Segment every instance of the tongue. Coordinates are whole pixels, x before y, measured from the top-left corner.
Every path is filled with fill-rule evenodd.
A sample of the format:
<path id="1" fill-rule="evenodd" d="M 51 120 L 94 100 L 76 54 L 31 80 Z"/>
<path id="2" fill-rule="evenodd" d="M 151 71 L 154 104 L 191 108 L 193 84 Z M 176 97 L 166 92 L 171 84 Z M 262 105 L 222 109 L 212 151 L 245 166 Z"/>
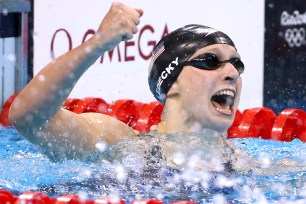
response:
<path id="1" fill-rule="evenodd" d="M 214 106 L 217 111 L 226 115 L 232 115 L 232 111 L 229 105 L 225 105 L 225 104 L 221 106 L 220 104 L 214 101 L 212 101 L 213 106 Z"/>
<path id="2" fill-rule="evenodd" d="M 227 107 L 232 105 L 234 101 L 234 97 L 223 95 L 214 95 L 213 97 L 212 95 L 211 101 L 219 107 L 221 108 L 224 107 L 222 108 L 227 108 Z"/>
<path id="3" fill-rule="evenodd" d="M 229 106 L 231 106 L 234 102 L 234 98 L 232 97 L 226 97 L 226 101 L 224 105 Z"/>
<path id="4" fill-rule="evenodd" d="M 212 101 L 213 106 L 220 109 L 230 109 L 230 106 L 226 104 L 222 104 L 222 105 L 215 101 Z"/>

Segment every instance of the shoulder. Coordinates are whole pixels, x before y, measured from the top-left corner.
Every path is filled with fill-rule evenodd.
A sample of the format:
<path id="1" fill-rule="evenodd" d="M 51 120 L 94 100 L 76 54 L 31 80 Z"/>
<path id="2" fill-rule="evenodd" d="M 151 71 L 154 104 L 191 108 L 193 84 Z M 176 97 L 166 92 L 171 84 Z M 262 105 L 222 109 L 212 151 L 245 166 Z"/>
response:
<path id="1" fill-rule="evenodd" d="M 31 142 L 40 146 L 44 150 L 45 154 L 53 160 L 72 159 L 78 159 L 89 154 L 96 151 L 96 144 L 103 142 L 107 143 L 109 145 L 113 145 L 119 142 L 125 138 L 128 138 L 136 135 L 132 128 L 115 118 L 98 113 L 89 113 L 77 114 L 67 110 L 61 109 L 55 116 L 38 131 L 34 133 L 28 138 Z"/>
<path id="2" fill-rule="evenodd" d="M 121 139 L 126 137 L 127 136 L 135 136 L 138 132 L 134 130 L 126 124 L 123 122 L 113 117 L 106 115 L 98 113 L 84 113 L 80 115 L 86 120 L 86 123 L 89 123 L 94 132 L 97 132 L 93 134 L 95 134 L 100 133 L 98 134 L 103 134 L 104 138 L 107 143 L 112 144 L 117 142 Z"/>

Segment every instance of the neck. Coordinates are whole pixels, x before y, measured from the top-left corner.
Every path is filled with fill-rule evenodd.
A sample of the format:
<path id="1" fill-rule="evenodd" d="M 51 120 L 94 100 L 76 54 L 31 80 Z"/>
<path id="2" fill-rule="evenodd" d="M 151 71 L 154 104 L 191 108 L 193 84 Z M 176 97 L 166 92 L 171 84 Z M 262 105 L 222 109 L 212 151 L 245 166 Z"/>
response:
<path id="1" fill-rule="evenodd" d="M 163 152 L 167 157 L 169 161 L 169 165 L 179 166 L 185 164 L 177 164 L 175 161 L 175 155 L 179 153 L 183 154 L 185 158 L 189 158 L 190 156 L 200 154 L 201 160 L 208 161 L 215 161 L 216 160 L 224 163 L 224 162 L 228 161 L 227 147 L 228 145 L 225 134 L 214 130 L 209 129 L 203 125 L 198 121 L 181 106 L 181 104 L 167 99 L 162 116 L 161 122 L 157 125 L 156 130 L 160 133 L 164 133 L 166 137 L 160 137 L 165 139 L 164 145 Z"/>
<path id="2" fill-rule="evenodd" d="M 200 143 L 204 144 L 205 143 L 211 143 L 211 145 L 223 146 L 226 136 L 223 132 L 218 132 L 215 130 L 211 130 L 204 125 L 194 117 L 185 110 L 181 104 L 174 100 L 170 99 L 166 103 L 162 115 L 161 122 L 157 125 L 156 130 L 161 133 L 167 134 L 176 133 L 184 133 L 181 135 L 188 135 L 192 135 L 198 137 Z M 180 134 L 174 134 L 173 137 L 174 137 Z"/>
<path id="3" fill-rule="evenodd" d="M 216 132 L 218 131 L 214 130 L 209 130 L 209 128 L 207 128 L 206 124 L 202 124 L 200 120 L 199 122 L 193 115 L 189 113 L 179 101 L 171 98 L 170 98 L 166 101 L 161 118 L 161 122 L 158 124 L 157 128 L 158 132 L 165 133 L 187 132 L 200 133 L 204 131 L 209 131 Z M 223 132 L 217 132 L 220 134 L 218 135 L 223 134 Z"/>

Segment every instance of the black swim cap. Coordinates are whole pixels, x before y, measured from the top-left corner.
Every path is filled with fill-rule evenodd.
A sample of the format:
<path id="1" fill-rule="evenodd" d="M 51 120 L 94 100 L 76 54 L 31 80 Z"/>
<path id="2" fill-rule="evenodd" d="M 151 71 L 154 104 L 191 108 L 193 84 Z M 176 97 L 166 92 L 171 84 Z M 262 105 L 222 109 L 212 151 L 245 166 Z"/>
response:
<path id="1" fill-rule="evenodd" d="M 232 40 L 224 33 L 213 28 L 201 25 L 192 24 L 185 26 L 174 31 L 163 37 L 155 47 L 153 51 L 151 63 L 149 69 L 149 77 L 148 77 L 150 89 L 154 96 L 159 102 L 163 103 L 165 102 L 167 93 L 179 75 L 183 67 L 181 64 L 187 60 L 198 50 L 206 46 L 214 44 L 227 44 L 232 46 L 236 49 L 234 44 Z"/>

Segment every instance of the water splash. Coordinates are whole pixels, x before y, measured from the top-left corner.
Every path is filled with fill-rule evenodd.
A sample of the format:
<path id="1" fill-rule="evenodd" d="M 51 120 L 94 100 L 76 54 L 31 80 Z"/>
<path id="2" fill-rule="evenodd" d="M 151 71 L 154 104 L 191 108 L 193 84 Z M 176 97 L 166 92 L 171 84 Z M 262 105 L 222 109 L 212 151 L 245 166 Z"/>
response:
<path id="1" fill-rule="evenodd" d="M 77 194 L 84 199 L 95 198 L 106 195 L 123 198 L 130 200 L 137 198 L 144 198 L 153 197 L 167 202 L 181 200 L 194 200 L 209 203 L 217 203 L 227 201 L 238 203 L 273 203 L 277 201 L 288 203 L 295 201 L 302 202 L 305 198 L 306 193 L 305 187 L 306 179 L 305 172 L 285 173 L 273 176 L 223 174 L 223 171 L 207 172 L 195 168 L 203 156 L 198 150 L 196 145 L 199 141 L 195 139 L 188 142 L 195 148 L 191 153 L 186 150 L 188 144 L 183 141 L 174 146 L 173 160 L 178 164 L 184 165 L 184 169 L 178 170 L 167 167 L 167 161 L 157 155 L 159 150 L 156 146 L 158 140 L 144 137 L 144 140 L 122 142 L 110 148 L 110 154 L 121 159 L 111 161 L 104 158 L 98 161 L 64 161 L 60 163 L 54 163 L 40 153 L 38 149 L 21 136 L 12 128 L 5 128 L 0 131 L 0 169 L 1 173 L 0 180 L 0 187 L 11 191 L 17 194 L 27 191 L 40 191 L 52 196 L 67 194 Z M 233 139 L 236 144 L 254 158 L 262 158 L 267 157 L 272 161 L 278 161 L 286 157 L 303 161 L 305 157 L 305 145 L 297 140 L 290 143 L 285 143 L 255 139 Z M 181 140 L 184 135 L 179 135 L 177 140 Z M 146 161 L 150 157 L 151 167 Z M 118 151 L 118 148 L 124 148 L 126 151 Z M 146 143 L 146 139 L 152 142 Z"/>

